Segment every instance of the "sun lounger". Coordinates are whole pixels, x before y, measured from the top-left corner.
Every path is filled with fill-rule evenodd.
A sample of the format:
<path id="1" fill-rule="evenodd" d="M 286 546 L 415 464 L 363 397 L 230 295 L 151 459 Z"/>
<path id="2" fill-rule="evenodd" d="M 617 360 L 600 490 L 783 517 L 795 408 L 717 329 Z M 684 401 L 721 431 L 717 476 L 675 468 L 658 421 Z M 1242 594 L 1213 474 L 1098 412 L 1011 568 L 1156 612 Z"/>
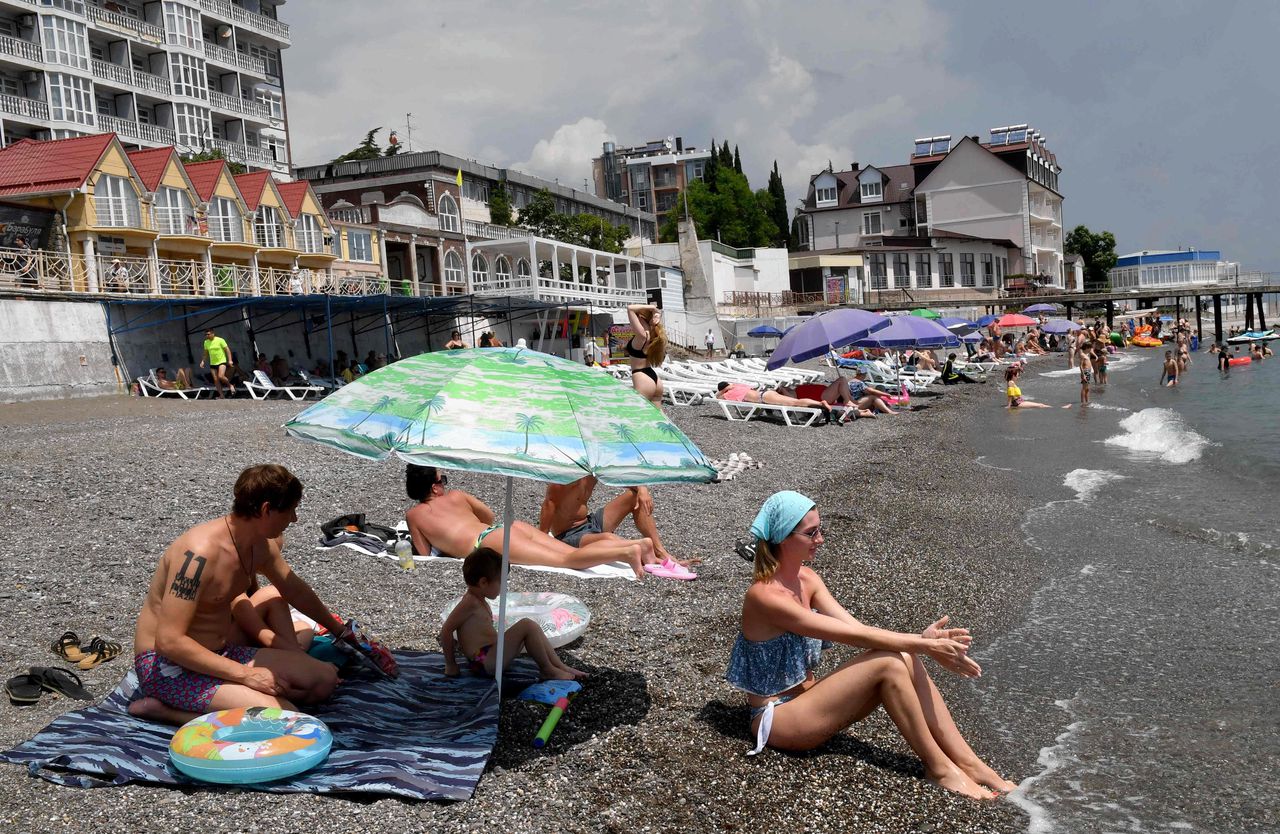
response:
<path id="1" fill-rule="evenodd" d="M 748 421 L 755 417 L 768 414 L 781 417 L 786 425 L 792 427 L 810 427 L 824 414 L 824 410 L 816 408 L 786 406 L 761 403 L 716 399 L 727 421 Z"/>
<path id="2" fill-rule="evenodd" d="M 779 373 L 786 373 L 797 379 L 801 385 L 806 382 L 816 382 L 825 378 L 825 374 L 819 370 L 803 368 L 795 365 L 788 365 L 771 372 L 767 370 L 766 361 L 759 358 L 745 358 L 734 361 L 745 368 L 758 372 Z"/>
<path id="3" fill-rule="evenodd" d="M 145 376 L 137 377 L 140 393 L 145 397 L 156 397 L 175 396 L 184 400 L 199 399 L 202 394 L 208 393 L 212 395 L 213 389 L 207 387 L 189 388 L 185 389 L 179 388 L 164 388 L 160 386 L 156 378 L 154 368 Z"/>
<path id="4" fill-rule="evenodd" d="M 243 384 L 254 400 L 264 400 L 274 393 L 286 396 L 295 401 L 304 399 L 311 394 L 321 395 L 325 389 L 317 385 L 295 386 L 279 386 L 264 372 L 260 370 L 255 370 L 254 375 L 255 382 L 246 380 Z"/>
<path id="5" fill-rule="evenodd" d="M 304 385 L 319 387 L 328 392 L 341 387 L 343 383 L 326 377 L 313 376 L 306 371 L 301 369 L 295 369 L 294 374 L 302 381 Z"/>

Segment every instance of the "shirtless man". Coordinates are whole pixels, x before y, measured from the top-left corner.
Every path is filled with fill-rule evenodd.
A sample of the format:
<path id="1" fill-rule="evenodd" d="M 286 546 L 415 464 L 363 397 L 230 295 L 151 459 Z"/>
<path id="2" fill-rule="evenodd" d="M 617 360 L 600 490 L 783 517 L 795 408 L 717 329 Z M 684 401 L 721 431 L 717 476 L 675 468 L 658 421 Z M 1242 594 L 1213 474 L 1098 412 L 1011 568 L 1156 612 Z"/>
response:
<path id="1" fill-rule="evenodd" d="M 1177 361 L 1174 359 L 1172 351 L 1166 351 L 1162 368 L 1162 374 L 1159 381 L 1167 387 L 1172 387 L 1178 384 L 1179 368 Z"/>
<path id="2" fill-rule="evenodd" d="M 593 512 L 588 511 L 588 504 L 598 482 L 594 476 L 587 476 L 569 484 L 548 484 L 540 513 L 538 529 L 571 546 L 577 547 L 599 541 L 628 542 L 613 531 L 630 515 L 640 535 L 652 541 L 653 550 L 644 567 L 675 564 L 686 566 L 690 563 L 675 559 L 664 547 L 659 536 L 653 516 L 653 499 L 648 489 L 642 486 L 628 487 L 624 492 Z"/>
<path id="3" fill-rule="evenodd" d="M 302 579 L 293 573 L 280 554 L 278 543 L 286 527 L 297 520 L 296 509 L 302 494 L 302 485 L 283 465 L 269 464 L 245 468 L 235 483 L 232 513 L 186 530 L 165 552 L 153 576 L 138 619 L 134 638 L 135 662 L 142 697 L 129 705 L 131 715 L 180 725 L 208 711 L 253 706 L 293 709 L 295 704 L 325 701 L 338 682 L 335 668 L 296 649 L 250 648 L 227 641 L 235 626 L 234 610 L 256 589 L 256 575 L 264 574 L 287 602 L 337 635 L 345 630 Z"/>
<path id="4" fill-rule="evenodd" d="M 477 498 L 462 490 L 448 490 L 446 477 L 437 468 L 409 464 L 406 471 L 406 493 L 419 503 L 405 514 L 416 554 L 445 555 L 462 559 L 482 545 L 501 553 L 503 545 L 503 526 L 490 508 Z M 647 538 L 632 541 L 619 539 L 595 541 L 576 548 L 552 537 L 523 521 L 515 521 L 511 529 L 510 558 L 512 563 L 582 569 L 622 560 L 631 566 L 638 579 L 643 578 L 643 565 L 655 561 L 653 542 Z"/>

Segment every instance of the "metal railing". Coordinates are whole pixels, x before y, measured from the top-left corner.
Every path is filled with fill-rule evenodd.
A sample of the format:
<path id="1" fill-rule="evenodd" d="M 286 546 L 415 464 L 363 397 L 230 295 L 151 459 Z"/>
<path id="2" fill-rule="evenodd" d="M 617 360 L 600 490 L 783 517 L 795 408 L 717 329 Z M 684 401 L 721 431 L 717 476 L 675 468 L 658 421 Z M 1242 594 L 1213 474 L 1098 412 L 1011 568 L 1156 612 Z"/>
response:
<path id="1" fill-rule="evenodd" d="M 99 6 L 90 4 L 86 8 L 86 15 L 92 23 L 99 24 L 99 29 L 104 25 L 111 29 L 128 31 L 145 40 L 158 44 L 164 44 L 164 32 L 160 27 L 118 12 L 108 10 Z"/>
<path id="2" fill-rule="evenodd" d="M 463 224 L 464 234 L 473 237 L 493 239 L 514 239 L 527 237 L 531 234 L 527 231 L 474 220 L 464 219 Z"/>
<path id="3" fill-rule="evenodd" d="M 98 120 L 99 126 L 103 132 L 113 132 L 125 137 L 137 139 L 161 145 L 175 145 L 177 141 L 176 132 L 171 129 L 112 116 L 99 115 Z"/>
<path id="4" fill-rule="evenodd" d="M 221 151 L 228 160 L 248 164 L 269 167 L 278 164 L 272 155 L 263 148 L 220 139 L 213 139 L 212 144 L 215 149 Z"/>
<path id="5" fill-rule="evenodd" d="M 38 43 L 25 40 L 5 35 L 0 37 L 0 54 L 5 54 L 39 63 L 43 63 L 43 53 L 42 46 Z"/>
<path id="6" fill-rule="evenodd" d="M 136 87 L 165 96 L 171 95 L 172 91 L 169 78 L 141 71 L 136 69 L 132 71 L 133 82 Z"/>
<path id="7" fill-rule="evenodd" d="M 270 121 L 273 117 L 269 108 L 260 102 L 244 99 L 239 96 L 227 94 L 219 91 L 209 90 L 209 101 L 213 107 L 259 118 L 264 121 Z"/>
<path id="8" fill-rule="evenodd" d="M 95 59 L 91 61 L 93 75 L 97 78 L 108 81 L 112 81 L 125 86 L 132 86 L 133 81 L 131 68 Z"/>
<path id="9" fill-rule="evenodd" d="M 49 109 L 46 102 L 8 94 L 0 94 L 0 112 L 31 119 L 49 120 Z"/>
<path id="10" fill-rule="evenodd" d="M 501 280 L 488 277 L 478 281 L 473 279 L 470 286 L 471 292 L 479 296 L 510 295 L 530 297 L 545 301 L 558 302 L 588 302 L 605 306 L 624 306 L 634 303 L 642 303 L 647 296 L 643 290 L 598 285 L 582 282 L 561 280 L 544 277 L 520 276 Z"/>

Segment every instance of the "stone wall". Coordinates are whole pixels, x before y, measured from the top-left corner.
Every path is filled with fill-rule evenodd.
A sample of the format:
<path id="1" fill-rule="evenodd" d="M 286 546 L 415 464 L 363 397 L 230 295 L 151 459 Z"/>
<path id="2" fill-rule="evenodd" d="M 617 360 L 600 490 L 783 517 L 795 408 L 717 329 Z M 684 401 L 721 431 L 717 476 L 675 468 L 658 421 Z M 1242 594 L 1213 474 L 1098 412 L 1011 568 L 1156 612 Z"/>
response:
<path id="1" fill-rule="evenodd" d="M 125 389 L 112 363 L 104 310 L 101 304 L 0 298 L 0 401 L 10 402 L 24 400 L 109 394 Z"/>

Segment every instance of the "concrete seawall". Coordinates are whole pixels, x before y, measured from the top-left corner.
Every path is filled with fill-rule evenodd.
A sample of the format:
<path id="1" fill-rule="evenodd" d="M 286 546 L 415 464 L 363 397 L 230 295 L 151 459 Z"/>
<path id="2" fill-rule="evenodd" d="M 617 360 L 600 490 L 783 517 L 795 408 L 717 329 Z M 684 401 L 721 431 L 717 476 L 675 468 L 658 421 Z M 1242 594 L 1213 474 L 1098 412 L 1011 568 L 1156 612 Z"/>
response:
<path id="1" fill-rule="evenodd" d="M 124 390 L 113 367 L 105 312 L 101 303 L 11 299 L 2 299 L 0 306 L 0 402 L 50 398 L 104 395 Z"/>

